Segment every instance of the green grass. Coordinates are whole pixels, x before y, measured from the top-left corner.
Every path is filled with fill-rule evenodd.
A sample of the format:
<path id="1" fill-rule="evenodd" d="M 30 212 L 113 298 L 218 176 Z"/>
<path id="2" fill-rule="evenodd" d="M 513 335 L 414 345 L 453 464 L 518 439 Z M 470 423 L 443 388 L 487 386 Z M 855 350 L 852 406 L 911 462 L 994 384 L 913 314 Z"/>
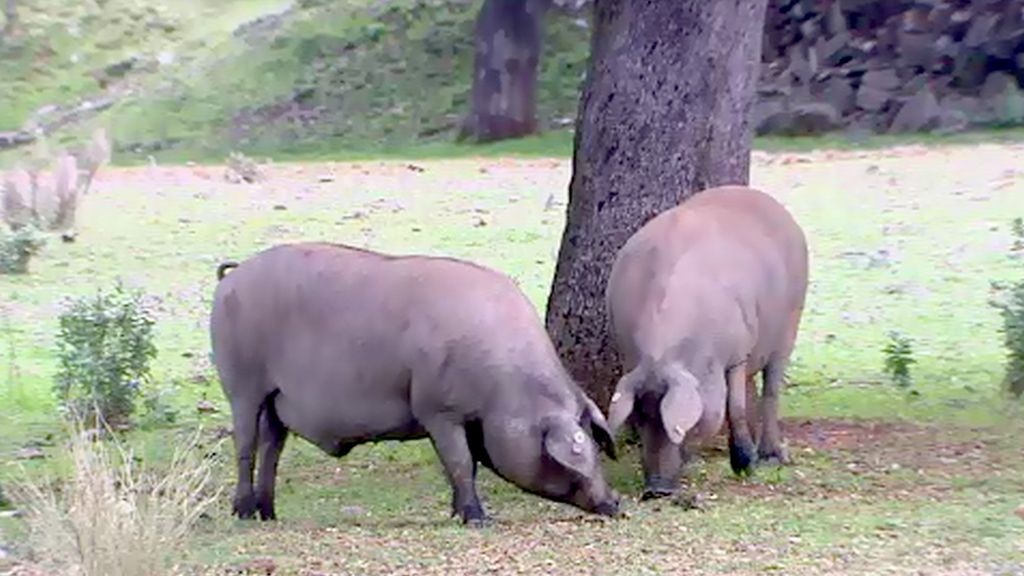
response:
<path id="1" fill-rule="evenodd" d="M 686 565 L 713 573 L 867 573 L 980 569 L 994 571 L 1021 565 L 1024 523 L 1012 513 L 1024 501 L 1018 445 L 1024 409 L 1001 393 L 1003 357 L 997 312 L 988 305 L 991 283 L 1020 279 L 1023 265 L 1007 256 L 1013 217 L 1024 213 L 1024 174 L 1015 169 L 1019 147 L 988 145 L 852 151 L 756 153 L 753 182 L 786 203 L 806 230 L 812 253 L 812 286 L 783 406 L 797 465 L 741 481 L 731 477 L 723 453 L 711 451 L 696 472 L 696 488 L 715 496 L 702 513 L 671 506 L 628 504 L 630 519 L 608 523 L 586 519 L 573 510 L 524 495 L 487 473 L 481 489 L 499 525 L 481 532 L 464 530 L 448 517 L 448 489 L 428 442 L 360 447 L 346 460 L 333 461 L 300 440 L 291 439 L 281 466 L 278 525 L 239 524 L 227 518 L 228 502 L 205 524 L 186 564 L 212 572 L 270 556 L 287 575 L 306 570 L 367 573 L 477 571 L 496 562 L 511 570 L 546 571 L 596 565 L 598 573 L 657 573 Z M 446 254 L 476 260 L 512 274 L 541 311 L 549 285 L 564 218 L 564 204 L 544 210 L 549 193 L 564 203 L 571 168 L 565 159 L 498 157 L 415 161 L 424 171 L 409 169 L 407 160 L 274 164 L 264 185 L 226 184 L 220 166 L 106 169 L 81 209 L 78 243 L 50 242 L 25 277 L 0 277 L 0 401 L 0 451 L 7 459 L 28 442 L 43 440 L 51 460 L 29 464 L 30 471 L 60 464 L 55 407 L 51 394 L 57 314 L 63 297 L 87 294 L 121 277 L 155 298 L 159 355 L 153 385 L 169 389 L 185 427 L 196 424 L 195 401 L 205 396 L 222 410 L 201 420 L 212 429 L 227 425 L 227 408 L 208 362 L 207 318 L 217 262 L 245 257 L 274 243 L 323 238 L 393 252 Z M 915 340 L 912 393 L 896 388 L 883 373 L 883 346 L 893 328 Z M 165 458 L 171 429 L 150 426 L 131 435 L 145 462 Z M 641 485 L 636 455 L 631 452 L 608 470 L 618 490 L 635 497 Z M 528 140 L 490 149 L 495 153 L 530 152 Z M 231 485 L 230 444 L 224 445 L 222 482 Z M 17 522 L 6 520 L 9 538 L 17 538 Z M 556 148 L 559 138 L 533 140 Z"/>

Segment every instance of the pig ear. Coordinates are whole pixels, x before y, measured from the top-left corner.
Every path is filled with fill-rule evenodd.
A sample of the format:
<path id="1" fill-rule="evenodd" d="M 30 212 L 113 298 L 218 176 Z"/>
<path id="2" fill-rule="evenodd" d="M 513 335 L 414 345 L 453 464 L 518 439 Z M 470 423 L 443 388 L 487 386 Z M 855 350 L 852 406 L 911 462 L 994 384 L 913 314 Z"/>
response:
<path id="1" fill-rule="evenodd" d="M 616 433 L 632 412 L 634 408 L 636 390 L 641 378 L 641 370 L 638 366 L 621 378 L 617 384 L 608 409 L 608 422 L 612 435 Z"/>
<path id="2" fill-rule="evenodd" d="M 594 465 L 594 453 L 584 431 L 579 426 L 569 426 L 564 423 L 555 423 L 545 431 L 543 442 L 545 452 L 556 462 L 575 475 L 582 477 L 589 476 Z"/>
<path id="3" fill-rule="evenodd" d="M 692 374 L 680 367 L 674 367 L 666 371 L 664 377 L 668 385 L 668 389 L 660 404 L 660 413 L 665 431 L 671 441 L 675 444 L 680 444 L 683 440 L 687 431 L 697 424 L 702 414 L 703 406 L 698 390 L 698 382 Z"/>
<path id="4" fill-rule="evenodd" d="M 613 460 L 617 460 L 614 438 L 603 415 L 594 402 L 584 395 L 584 410 L 585 420 L 595 441 L 601 448 L 607 456 Z"/>

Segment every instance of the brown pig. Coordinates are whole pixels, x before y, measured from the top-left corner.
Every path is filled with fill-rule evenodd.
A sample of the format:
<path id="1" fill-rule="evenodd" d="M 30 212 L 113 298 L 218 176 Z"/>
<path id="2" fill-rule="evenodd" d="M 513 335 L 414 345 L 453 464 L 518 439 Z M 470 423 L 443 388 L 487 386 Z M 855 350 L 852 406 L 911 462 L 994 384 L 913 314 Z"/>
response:
<path id="1" fill-rule="evenodd" d="M 789 212 L 771 196 L 747 187 L 731 186 L 709 189 L 654 217 L 631 237 L 616 256 L 606 293 L 612 330 L 623 360 L 624 374 L 616 386 L 608 412 L 613 433 L 627 420 L 639 430 L 644 447 L 645 498 L 669 495 L 677 489 L 680 467 L 688 446 L 716 434 L 728 419 L 731 467 L 738 474 L 749 472 L 758 460 L 786 463 L 778 419 L 778 402 L 785 369 L 794 346 L 808 283 L 808 252 L 804 234 Z M 747 416 L 748 384 L 759 371 L 763 379 L 760 410 L 761 432 L 758 447 L 754 444 Z"/>
<path id="2" fill-rule="evenodd" d="M 614 444 L 603 414 L 566 373 L 532 305 L 509 277 L 489 269 L 454 259 L 420 256 L 392 256 L 333 244 L 307 243 L 278 246 L 264 251 L 239 264 L 225 263 L 219 268 L 210 326 L 214 361 L 231 408 L 238 469 L 233 511 L 240 517 L 274 518 L 274 486 L 280 452 L 290 431 L 338 458 L 364 442 L 430 438 L 453 488 L 453 513 L 474 524 L 486 519 L 474 485 L 478 462 L 530 493 L 604 515 L 617 515 L 618 499 L 603 477 L 598 446 L 614 459 Z M 254 490 L 253 474 L 258 458 L 259 477 Z"/>

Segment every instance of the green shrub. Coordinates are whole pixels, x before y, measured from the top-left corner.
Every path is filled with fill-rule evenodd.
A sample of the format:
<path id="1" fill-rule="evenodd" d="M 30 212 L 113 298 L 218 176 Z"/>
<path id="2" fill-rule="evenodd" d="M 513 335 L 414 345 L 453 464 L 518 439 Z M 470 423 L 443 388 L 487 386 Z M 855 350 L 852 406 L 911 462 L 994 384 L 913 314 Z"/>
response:
<path id="1" fill-rule="evenodd" d="M 46 237 L 38 228 L 30 224 L 12 232 L 4 226 L 0 226 L 0 274 L 26 274 L 29 270 L 29 264 L 32 257 L 40 252 L 46 241 Z"/>
<path id="2" fill-rule="evenodd" d="M 889 340 L 883 348 L 883 352 L 885 356 L 884 370 L 896 385 L 902 388 L 908 388 L 912 383 L 910 368 L 916 361 L 913 356 L 912 340 L 909 338 L 894 331 L 889 333 Z"/>
<path id="3" fill-rule="evenodd" d="M 148 382 L 150 375 L 150 361 L 157 355 L 152 333 L 154 320 L 144 305 L 142 292 L 128 290 L 119 281 L 112 291 L 71 301 L 59 318 L 60 327 L 57 341 L 60 367 L 56 379 L 55 390 L 62 407 L 67 411 L 88 419 L 100 418 L 112 424 L 127 425 L 135 407 L 141 384 Z"/>
<path id="4" fill-rule="evenodd" d="M 994 303 L 995 307 L 999 310 L 1003 320 L 1002 332 L 1007 355 L 1006 373 L 1005 378 L 1008 389 L 1017 396 L 1024 394 L 1024 280 L 1020 280 L 1012 287 L 1004 301 Z"/>

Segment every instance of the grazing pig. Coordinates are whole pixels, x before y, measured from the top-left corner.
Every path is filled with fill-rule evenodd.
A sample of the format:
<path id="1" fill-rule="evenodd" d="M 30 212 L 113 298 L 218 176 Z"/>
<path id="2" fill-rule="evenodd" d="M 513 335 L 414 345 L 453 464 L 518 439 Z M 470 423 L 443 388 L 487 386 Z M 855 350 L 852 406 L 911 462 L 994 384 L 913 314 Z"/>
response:
<path id="1" fill-rule="evenodd" d="M 486 519 L 474 486 L 478 462 L 530 493 L 603 515 L 617 515 L 618 498 L 604 480 L 597 444 L 614 459 L 614 443 L 601 411 L 567 375 L 531 303 L 508 277 L 489 269 L 453 259 L 421 256 L 390 256 L 340 245 L 305 243 L 272 247 L 239 264 L 226 262 L 219 268 L 210 326 L 214 360 L 232 412 L 238 471 L 233 512 L 243 518 L 274 519 L 274 484 L 278 460 L 289 430 L 335 457 L 342 457 L 360 443 L 430 437 L 453 489 L 453 512 L 467 522 L 478 523 Z M 258 453 L 259 476 L 255 491 L 251 483 Z"/>
<path id="2" fill-rule="evenodd" d="M 778 398 L 787 362 L 793 348 L 804 303 L 808 279 L 808 255 L 804 233 L 785 208 L 769 195 L 746 187 L 732 186 L 709 189 L 651 219 L 625 243 L 614 262 L 606 294 L 612 329 L 623 360 L 624 374 L 616 386 L 607 415 L 613 434 L 627 419 L 639 430 L 644 449 L 645 499 L 674 493 L 681 464 L 691 443 L 716 434 L 727 417 L 731 467 L 737 474 L 749 472 L 757 460 L 785 462 L 778 421 Z M 747 418 L 747 399 L 755 397 L 753 378 L 759 371 L 763 377 L 760 445 L 755 449 Z"/>

